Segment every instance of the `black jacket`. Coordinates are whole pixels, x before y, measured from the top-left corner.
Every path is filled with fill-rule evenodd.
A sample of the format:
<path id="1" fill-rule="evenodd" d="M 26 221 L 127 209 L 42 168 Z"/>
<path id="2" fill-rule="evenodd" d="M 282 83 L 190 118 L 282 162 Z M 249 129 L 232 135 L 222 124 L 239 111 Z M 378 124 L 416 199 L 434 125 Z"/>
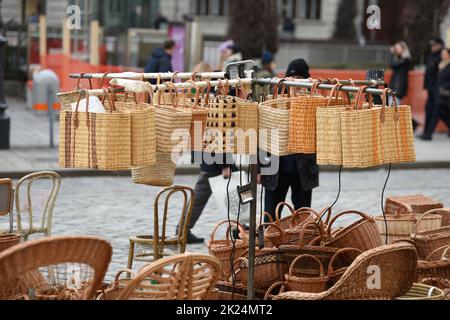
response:
<path id="1" fill-rule="evenodd" d="M 436 86 L 437 94 L 438 94 L 437 103 L 441 105 L 446 105 L 450 106 L 450 64 L 447 64 L 439 73 Z"/>
<path id="2" fill-rule="evenodd" d="M 411 63 L 410 59 L 399 58 L 395 57 L 391 65 L 392 71 L 393 69 L 393 74 L 391 79 L 390 88 L 397 92 L 397 97 L 402 98 L 406 96 L 408 92 L 408 77 Z"/>
<path id="3" fill-rule="evenodd" d="M 172 72 L 172 61 L 171 63 L 172 57 L 162 48 L 157 48 L 152 54 L 145 68 L 145 73 L 159 73 Z"/>
<path id="4" fill-rule="evenodd" d="M 440 52 L 435 52 L 437 53 L 432 53 L 428 56 L 426 66 L 425 76 L 424 83 L 424 89 L 429 90 L 434 90 L 437 80 L 439 72 L 439 65 L 441 61 L 441 56 Z"/>
<path id="5" fill-rule="evenodd" d="M 298 176 L 300 180 L 303 191 L 310 191 L 319 186 L 319 167 L 317 164 L 317 160 L 316 155 L 295 154 L 296 165 L 298 172 Z M 278 186 L 279 173 L 274 175 L 262 175 L 261 178 L 263 187 L 270 191 L 274 191 Z M 261 168 L 267 168 L 271 166 L 272 162 L 265 164 L 260 164 Z M 279 157 L 271 156 L 272 161 L 279 161 Z M 264 152 L 263 154 L 260 156 L 264 156 Z"/>

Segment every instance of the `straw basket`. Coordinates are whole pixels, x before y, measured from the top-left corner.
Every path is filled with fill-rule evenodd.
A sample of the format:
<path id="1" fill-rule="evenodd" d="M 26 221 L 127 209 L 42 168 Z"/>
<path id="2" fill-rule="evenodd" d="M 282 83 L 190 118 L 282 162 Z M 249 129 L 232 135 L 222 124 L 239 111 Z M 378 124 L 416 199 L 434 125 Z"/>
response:
<path id="1" fill-rule="evenodd" d="M 266 289 L 275 282 L 283 280 L 284 276 L 287 271 L 287 265 L 282 256 L 277 250 L 265 249 L 258 251 L 255 258 L 255 274 L 254 283 L 256 288 L 261 288 Z M 234 264 L 234 268 L 236 275 L 236 280 L 245 286 L 247 285 L 249 261 L 246 257 L 242 257 L 235 260 Z"/>
<path id="2" fill-rule="evenodd" d="M 286 284 L 292 289 L 290 290 L 308 293 L 318 293 L 326 291 L 327 288 L 328 276 L 326 276 L 324 272 L 324 268 L 320 260 L 316 257 L 312 255 L 306 254 L 297 257 L 292 263 L 289 268 L 289 272 L 286 276 Z M 294 272 L 294 267 L 301 261 L 307 259 L 312 260 L 317 266 L 318 271 L 313 275 L 309 274 L 305 274 Z"/>
<path id="3" fill-rule="evenodd" d="M 374 217 L 383 239 L 387 236 L 389 244 L 401 240 L 407 240 L 411 239 L 411 235 L 413 232 L 413 226 L 417 218 L 420 218 L 421 215 L 415 215 L 411 207 L 403 203 L 398 209 L 395 215 L 390 215 Z M 441 226 L 442 217 L 438 215 L 428 215 L 423 218 L 421 223 L 418 227 L 418 232 L 423 232 L 432 231 L 440 228 Z M 407 214 L 402 214 L 406 210 Z M 386 223 L 387 225 L 387 232 L 386 229 Z"/>
<path id="4" fill-rule="evenodd" d="M 20 243 L 21 237 L 21 235 L 19 234 L 1 234 L 0 237 L 0 252 L 4 251 L 7 249 Z"/>
<path id="5" fill-rule="evenodd" d="M 131 117 L 130 113 L 117 111 L 112 103 L 109 104 L 110 108 L 105 107 L 107 113 L 101 113 L 79 112 L 78 107 L 81 97 L 79 93 L 77 107 L 75 111 L 64 109 L 60 111 L 60 132 L 59 155 L 59 163 L 62 168 L 81 168 L 105 170 L 129 170 L 132 164 L 131 131 Z M 87 102 L 90 100 L 87 94 Z"/>
<path id="6" fill-rule="evenodd" d="M 413 284 L 413 285 L 409 292 L 403 296 L 396 298 L 396 300 L 411 301 L 430 300 L 428 301 L 446 300 L 446 296 L 443 290 L 437 288 L 422 284 Z"/>
<path id="7" fill-rule="evenodd" d="M 315 88 L 319 83 L 317 82 L 311 91 L 311 95 L 309 96 L 303 95 L 292 99 L 290 116 L 289 129 L 288 151 L 292 153 L 313 154 L 317 154 L 316 135 L 316 113 L 318 107 L 325 107 L 329 101 L 328 97 L 326 97 L 315 95 Z"/>
<path id="8" fill-rule="evenodd" d="M 414 132 L 412 124 L 412 115 L 410 106 L 398 106 L 395 95 L 393 95 L 394 105 L 393 107 L 386 107 L 387 94 L 383 95 L 384 101 L 381 113 L 381 140 L 383 160 L 384 163 L 399 163 L 416 162 L 416 154 L 414 140 Z M 386 94 L 391 89 L 387 89 Z"/>
<path id="9" fill-rule="evenodd" d="M 423 214 L 431 210 L 444 208 L 443 203 L 437 201 L 429 197 L 422 195 L 408 195 L 410 196 L 391 197 L 386 199 L 385 209 L 385 213 L 389 215 L 395 215 L 398 209 L 403 204 L 409 205 L 412 209 L 415 214 Z"/>
<path id="10" fill-rule="evenodd" d="M 373 107 L 371 95 L 369 98 L 369 109 L 363 109 L 363 104 L 362 93 L 366 87 L 362 87 L 358 94 L 355 108 L 351 108 L 341 113 L 342 135 L 342 143 L 343 165 L 346 168 L 365 168 L 372 167 L 383 164 L 380 123 L 381 119 L 381 108 L 377 107 Z"/>
<path id="11" fill-rule="evenodd" d="M 317 141 L 317 163 L 320 165 L 342 165 L 343 162 L 342 157 L 342 139 L 341 118 L 341 114 L 352 104 L 349 101 L 347 106 L 340 104 L 336 100 L 332 100 L 333 95 L 333 91 L 330 94 L 329 100 L 326 107 L 318 107 L 316 113 L 317 135 L 316 139 Z M 341 85 L 337 85 L 333 90 L 340 88 Z"/>
<path id="12" fill-rule="evenodd" d="M 417 245 L 418 251 L 420 257 L 427 257 L 434 251 L 442 247 L 450 244 L 450 227 L 444 227 L 431 231 L 416 231 L 421 229 L 420 227 L 426 217 L 431 216 L 430 211 L 418 218 L 416 223 L 414 224 L 412 233 L 411 238 Z"/>
<path id="13" fill-rule="evenodd" d="M 271 285 L 267 290 L 264 297 L 264 300 L 273 300 L 274 297 L 287 291 L 285 290 L 291 291 L 290 287 L 287 285 L 285 281 L 280 281 Z M 275 290 L 278 288 L 278 289 L 276 292 Z"/>
<path id="14" fill-rule="evenodd" d="M 331 247 L 344 248 L 352 248 L 361 250 L 363 252 L 382 246 L 382 241 L 380 232 L 374 219 L 361 212 L 352 210 L 350 211 L 343 212 L 335 216 L 331 221 L 327 229 L 328 240 L 327 245 Z M 347 215 L 356 215 L 360 215 L 361 219 L 355 222 L 349 226 L 333 234 L 331 234 L 333 224 L 340 218 Z"/>
<path id="15" fill-rule="evenodd" d="M 423 283 L 433 281 L 435 285 L 439 286 L 441 289 L 445 289 L 450 288 L 450 244 L 437 249 L 433 252 L 427 257 L 425 261 L 419 261 L 417 271 L 417 278 L 418 282 Z"/>
<path id="16" fill-rule="evenodd" d="M 126 285 L 131 282 L 131 278 L 132 279 L 134 274 L 133 271 L 129 270 L 122 270 L 115 274 L 114 282 L 107 288 L 103 290 L 101 290 L 101 292 L 96 299 L 97 300 L 117 300 Z M 119 278 L 125 273 L 128 274 L 128 278 L 123 279 Z"/>
<path id="17" fill-rule="evenodd" d="M 235 240 L 234 251 L 233 248 L 233 242 L 230 238 L 230 232 L 232 225 L 237 226 L 240 232 L 240 233 L 244 233 L 244 230 L 240 224 L 235 221 L 231 221 L 231 225 L 228 225 L 226 232 L 226 240 L 216 240 L 215 235 L 217 231 L 222 225 L 229 224 L 229 221 L 223 221 L 216 225 L 211 234 L 210 241 L 208 241 L 207 246 L 210 254 L 214 256 L 220 260 L 222 267 L 222 279 L 227 276 L 231 273 L 232 264 L 235 257 L 242 257 L 244 253 L 248 248 L 248 244 L 244 241 L 239 239 Z"/>
<path id="18" fill-rule="evenodd" d="M 141 184 L 150 186 L 161 187 L 167 187 L 173 185 L 176 168 L 176 163 L 173 162 L 171 154 L 156 153 L 156 163 L 153 165 L 142 167 L 132 167 L 132 179 L 135 184 Z"/>

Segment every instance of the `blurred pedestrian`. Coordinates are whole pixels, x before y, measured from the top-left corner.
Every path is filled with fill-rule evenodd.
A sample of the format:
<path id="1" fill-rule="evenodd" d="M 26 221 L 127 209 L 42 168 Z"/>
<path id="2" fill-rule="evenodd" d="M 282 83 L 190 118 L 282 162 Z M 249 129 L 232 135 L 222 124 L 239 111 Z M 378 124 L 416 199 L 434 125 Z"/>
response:
<path id="1" fill-rule="evenodd" d="M 296 154 L 295 155 L 283 156 L 279 158 L 279 170 L 277 174 L 269 176 L 262 175 L 260 178 L 265 191 L 265 209 L 275 220 L 275 210 L 278 204 L 285 201 L 289 189 L 291 189 L 291 200 L 296 210 L 305 207 L 311 207 L 312 201 L 312 191 L 319 186 L 319 169 L 317 162 L 316 155 Z M 304 59 L 297 59 L 290 63 L 285 77 L 291 77 L 299 79 L 305 79 L 310 78 L 309 67 Z M 271 163 L 260 165 L 263 167 L 271 167 Z M 274 155 L 271 155 L 271 162 L 277 160 Z"/>
<path id="2" fill-rule="evenodd" d="M 439 65 L 441 62 L 441 53 L 444 47 L 444 43 L 442 39 L 433 39 L 430 43 L 430 53 L 427 59 L 425 76 L 424 87 L 428 93 L 428 97 L 425 109 L 426 111 L 426 119 L 425 126 L 423 134 L 420 138 L 424 140 L 430 140 L 433 134 L 431 126 L 435 118 L 439 118 L 439 112 L 438 105 L 436 102 L 436 91 L 435 89 L 438 77 L 439 71 Z"/>
<path id="3" fill-rule="evenodd" d="M 162 48 L 158 48 L 154 50 L 145 68 L 144 73 L 160 73 L 171 72 L 173 71 L 172 64 L 172 57 L 173 51 L 176 45 L 174 40 L 170 39 L 165 41 Z"/>
<path id="4" fill-rule="evenodd" d="M 228 64 L 232 63 L 242 61 L 243 58 L 242 55 L 240 48 L 235 44 L 228 46 L 228 48 L 232 54 L 229 56 L 224 60 L 223 67 L 224 69 Z"/>
<path id="5" fill-rule="evenodd" d="M 411 56 L 410 51 L 407 45 L 404 41 L 400 41 L 390 48 L 393 55 L 393 60 L 391 66 L 393 72 L 392 77 L 390 83 L 390 88 L 396 92 L 398 104 L 401 104 L 403 98 L 407 96 L 408 92 L 409 82 L 409 72 L 411 65 Z"/>
<path id="6" fill-rule="evenodd" d="M 167 28 L 168 19 L 160 12 L 158 12 L 157 17 L 154 23 L 154 28 L 157 30 L 164 29 L 166 26 Z"/>
<path id="7" fill-rule="evenodd" d="M 272 78 L 276 77 L 276 71 L 275 73 L 276 67 L 275 58 L 273 54 L 268 51 L 264 51 L 262 56 L 260 69 L 255 73 L 255 78 L 260 79 L 268 78 Z M 267 86 L 256 86 L 255 92 L 255 96 L 261 101 L 262 101 L 264 97 L 272 93 L 269 89 L 271 89 Z"/>
<path id="8" fill-rule="evenodd" d="M 446 48 L 441 51 L 441 61 L 438 68 L 439 70 L 438 76 L 435 88 L 435 93 L 436 97 L 435 102 L 438 112 L 436 117 L 432 118 L 429 129 L 430 135 L 426 140 L 432 140 L 434 132 L 437 126 L 440 118 L 442 119 L 447 126 L 448 129 L 450 129 L 450 66 L 450 49 Z"/>

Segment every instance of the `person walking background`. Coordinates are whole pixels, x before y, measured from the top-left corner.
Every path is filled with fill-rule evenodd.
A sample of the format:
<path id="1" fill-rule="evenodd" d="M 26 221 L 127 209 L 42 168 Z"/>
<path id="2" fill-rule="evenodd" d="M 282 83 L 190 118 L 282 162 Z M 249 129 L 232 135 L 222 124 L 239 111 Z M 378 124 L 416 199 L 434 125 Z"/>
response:
<path id="1" fill-rule="evenodd" d="M 276 71 L 275 73 L 276 67 L 275 58 L 273 54 L 268 51 L 264 51 L 261 61 L 261 66 L 255 74 L 255 78 L 259 79 L 268 78 L 272 78 L 276 77 Z M 269 87 L 265 86 L 261 87 L 257 85 L 255 95 L 258 99 L 258 101 L 262 101 L 262 97 L 266 96 L 272 93 Z"/>
<path id="2" fill-rule="evenodd" d="M 176 45 L 174 40 L 170 39 L 165 41 L 162 48 L 158 48 L 154 50 L 144 70 L 145 73 L 160 73 L 171 72 L 173 71 L 172 64 L 172 57 L 173 51 Z M 156 83 L 156 80 L 153 80 L 154 84 Z"/>
<path id="3" fill-rule="evenodd" d="M 262 175 L 260 178 L 262 184 L 265 189 L 265 200 L 264 198 L 265 211 L 271 215 L 275 219 L 275 211 L 278 204 L 285 201 L 289 189 L 291 189 L 291 200 L 296 210 L 305 207 L 311 207 L 312 203 L 312 191 L 319 186 L 319 170 L 316 155 L 296 154 L 295 155 L 283 156 L 279 158 L 279 170 L 277 174 L 269 176 Z M 291 77 L 299 79 L 305 79 L 310 78 L 309 67 L 304 59 L 297 59 L 290 63 L 285 77 Z M 270 167 L 271 163 L 260 165 L 263 167 Z M 271 155 L 271 162 L 276 161 L 275 156 Z M 269 222 L 266 216 L 265 222 Z"/>
<path id="4" fill-rule="evenodd" d="M 429 137 L 425 137 L 429 139 L 427 140 L 432 140 L 434 132 L 437 126 L 440 118 L 441 118 L 450 130 L 450 49 L 446 48 L 441 51 L 441 61 L 438 67 L 439 72 L 434 90 L 435 90 L 435 100 L 436 116 L 431 119 L 429 126 L 429 132 L 431 133 Z"/>
<path id="5" fill-rule="evenodd" d="M 393 60 L 391 64 L 392 71 L 392 75 L 390 83 L 390 88 L 396 92 L 397 96 L 397 101 L 400 105 L 403 99 L 408 93 L 409 81 L 409 72 L 411 65 L 411 56 L 410 51 L 407 45 L 404 41 L 400 41 L 390 48 L 393 55 Z"/>
<path id="6" fill-rule="evenodd" d="M 436 85 L 438 77 L 439 71 L 439 65 L 441 62 L 441 53 L 444 47 L 444 43 L 442 39 L 435 39 L 430 42 L 430 53 L 427 59 L 425 75 L 424 86 L 428 93 L 428 97 L 425 109 L 426 111 L 426 117 L 425 126 L 423 134 L 420 138 L 423 140 L 427 141 L 431 140 L 433 135 L 433 130 L 436 128 L 431 128 L 432 124 L 436 121 L 433 119 L 439 118 L 440 114 L 438 106 L 436 102 Z"/>

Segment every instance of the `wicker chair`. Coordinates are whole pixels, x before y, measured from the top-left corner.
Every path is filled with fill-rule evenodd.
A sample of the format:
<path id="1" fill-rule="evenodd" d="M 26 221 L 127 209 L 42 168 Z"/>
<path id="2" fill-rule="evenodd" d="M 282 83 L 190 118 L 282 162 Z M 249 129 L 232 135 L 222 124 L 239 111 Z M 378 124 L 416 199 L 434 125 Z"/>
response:
<path id="1" fill-rule="evenodd" d="M 16 232 L 23 235 L 25 241 L 28 240 L 29 236 L 35 234 L 42 234 L 47 237 L 51 236 L 51 231 L 54 205 L 60 188 L 60 176 L 54 172 L 37 172 L 26 176 L 19 180 L 16 186 L 15 195 L 15 200 L 17 216 L 17 228 Z M 39 220 L 34 211 L 32 196 L 32 184 L 38 180 L 42 180 L 45 179 L 49 179 L 51 183 L 51 188 L 45 200 Z M 22 188 L 22 186 L 26 187 L 26 206 L 21 207 L 20 197 Z M 23 220 L 27 219 L 27 225 L 26 227 Z M 37 223 L 38 227 L 34 227 Z"/>
<path id="2" fill-rule="evenodd" d="M 117 300 L 202 300 L 209 296 L 218 280 L 220 272 L 220 262 L 213 256 L 198 254 L 182 254 L 165 258 L 143 267 L 139 272 L 123 290 Z"/>
<path id="3" fill-rule="evenodd" d="M 417 257 L 417 252 L 414 246 L 408 243 L 397 243 L 392 245 L 380 247 L 366 252 L 359 256 L 347 270 L 339 281 L 331 288 L 324 292 L 315 294 L 298 292 L 287 292 L 274 297 L 274 300 L 392 300 L 407 293 L 412 286 L 416 277 Z M 380 277 L 380 289 L 368 287 L 369 279 L 373 274 L 371 267 L 379 267 L 381 272 Z"/>
<path id="4" fill-rule="evenodd" d="M 181 186 L 172 186 L 163 189 L 158 194 L 154 202 L 154 231 L 153 235 L 141 235 L 130 237 L 130 244 L 128 262 L 128 269 L 132 269 L 133 261 L 138 261 L 148 263 L 155 261 L 163 257 L 176 254 L 164 249 L 168 246 L 177 247 L 178 253 L 185 253 L 187 242 L 188 228 L 191 216 L 194 199 L 194 192 L 192 188 Z M 167 225 L 169 209 L 169 203 L 171 199 L 175 194 L 181 194 L 183 198 L 181 215 L 179 219 L 178 234 L 174 237 L 167 236 Z M 160 231 L 159 202 L 164 196 L 164 209 L 162 219 L 162 225 Z M 136 246 L 140 246 L 142 252 L 135 254 Z"/>
<path id="5" fill-rule="evenodd" d="M 11 179 L 0 179 L 0 217 L 5 216 L 11 213 L 13 204 L 13 184 Z M 10 230 L 8 231 L 12 231 L 12 224 L 10 221 Z M 5 231 L 0 229 L 0 234 L 4 233 Z M 12 218 L 12 214 L 10 217 Z"/>
<path id="6" fill-rule="evenodd" d="M 65 299 L 70 300 L 87 300 L 92 299 L 101 285 L 112 256 L 112 248 L 110 244 L 102 239 L 91 237 L 59 237 L 55 238 L 47 238 L 26 242 L 10 248 L 0 254 L 0 299 L 9 299 L 24 296 L 28 299 L 47 300 Z M 70 297 L 65 293 L 70 292 Z"/>

